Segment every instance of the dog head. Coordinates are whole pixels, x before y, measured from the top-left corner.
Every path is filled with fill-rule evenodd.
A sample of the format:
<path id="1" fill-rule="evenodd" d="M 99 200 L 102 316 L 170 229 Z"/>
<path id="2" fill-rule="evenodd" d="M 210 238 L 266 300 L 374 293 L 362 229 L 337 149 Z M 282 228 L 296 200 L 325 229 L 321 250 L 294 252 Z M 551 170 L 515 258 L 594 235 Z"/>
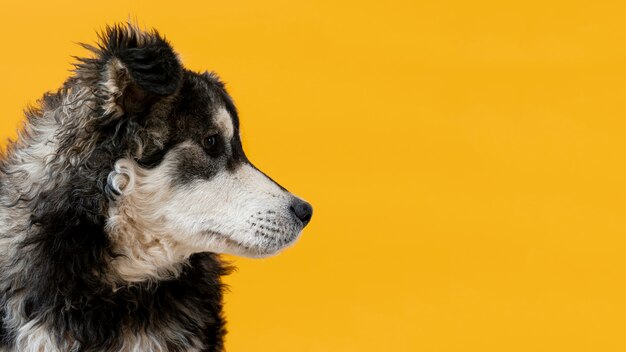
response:
<path id="1" fill-rule="evenodd" d="M 155 31 L 145 32 L 130 25 L 107 28 L 98 47 L 86 46 L 95 53 L 93 57 L 80 59 L 75 77 L 67 83 L 68 96 L 86 94 L 90 97 L 77 99 L 90 117 L 76 126 L 81 132 L 74 136 L 68 150 L 82 144 L 81 155 L 89 154 L 88 165 L 100 168 L 109 163 L 102 189 L 106 196 L 106 231 L 124 258 L 130 257 L 153 266 L 157 256 L 176 261 L 197 252 L 225 253 L 251 257 L 261 257 L 275 254 L 293 243 L 311 219 L 312 207 L 305 201 L 293 195 L 255 167 L 246 157 L 240 140 L 238 115 L 232 100 L 215 74 L 194 72 L 184 69 L 169 43 Z M 71 160 L 72 152 L 64 153 Z"/>

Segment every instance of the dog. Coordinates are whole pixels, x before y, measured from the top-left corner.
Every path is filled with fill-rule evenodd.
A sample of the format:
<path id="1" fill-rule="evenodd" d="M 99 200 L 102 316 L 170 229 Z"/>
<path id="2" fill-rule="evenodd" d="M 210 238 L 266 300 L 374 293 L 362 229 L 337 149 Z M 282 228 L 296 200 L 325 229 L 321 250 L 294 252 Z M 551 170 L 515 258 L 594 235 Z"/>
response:
<path id="1" fill-rule="evenodd" d="M 243 152 L 236 107 L 216 73 L 198 73 L 185 69 L 169 42 L 155 30 L 144 30 L 133 24 L 116 24 L 101 31 L 97 45 L 82 45 L 91 52 L 88 57 L 78 58 L 72 75 L 55 93 L 46 93 L 36 106 L 26 109 L 27 120 L 18 138 L 7 147 L 0 158 L 0 351 L 39 352 L 62 351 L 222 351 L 226 331 L 222 308 L 223 285 L 220 278 L 231 270 L 219 257 L 223 253 L 248 257 L 271 257 L 295 242 L 312 217 L 312 205 L 293 195 L 251 164 Z"/>

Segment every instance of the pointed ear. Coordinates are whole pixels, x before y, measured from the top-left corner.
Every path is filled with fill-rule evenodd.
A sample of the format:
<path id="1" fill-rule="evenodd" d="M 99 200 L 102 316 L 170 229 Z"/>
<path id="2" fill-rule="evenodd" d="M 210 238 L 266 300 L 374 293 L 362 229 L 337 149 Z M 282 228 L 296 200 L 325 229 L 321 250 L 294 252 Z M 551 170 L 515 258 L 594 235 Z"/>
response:
<path id="1" fill-rule="evenodd" d="M 154 30 L 147 32 L 141 30 L 133 24 L 109 26 L 99 36 L 100 42 L 97 46 L 83 45 L 95 54 L 93 58 L 78 58 L 79 62 L 76 66 L 77 77 L 79 81 L 92 87 L 97 96 L 100 100 L 103 113 L 112 117 L 119 117 L 123 115 L 133 115 L 149 109 L 152 104 L 160 98 L 174 94 L 181 85 L 182 77 L 182 67 L 177 55 L 167 41 Z"/>

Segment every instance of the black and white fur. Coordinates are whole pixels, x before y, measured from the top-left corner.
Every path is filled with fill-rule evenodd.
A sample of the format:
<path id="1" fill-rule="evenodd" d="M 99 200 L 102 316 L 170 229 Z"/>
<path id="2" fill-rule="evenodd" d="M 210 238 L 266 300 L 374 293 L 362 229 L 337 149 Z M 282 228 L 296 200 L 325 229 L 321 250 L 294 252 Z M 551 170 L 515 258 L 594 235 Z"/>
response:
<path id="1" fill-rule="evenodd" d="M 293 243 L 311 218 L 312 208 L 260 172 L 246 158 L 240 141 L 237 111 L 224 86 L 213 73 L 197 73 L 184 69 L 169 43 L 155 31 L 143 31 L 132 25 L 118 25 L 105 29 L 97 46 L 84 45 L 94 53 L 91 58 L 79 58 L 74 74 L 58 92 L 45 94 L 38 106 L 28 110 L 25 126 L 16 142 L 10 144 L 0 162 L 0 351 L 38 352 L 71 351 L 223 351 L 222 276 L 230 269 L 219 260 L 218 253 L 257 257 L 273 255 Z"/>

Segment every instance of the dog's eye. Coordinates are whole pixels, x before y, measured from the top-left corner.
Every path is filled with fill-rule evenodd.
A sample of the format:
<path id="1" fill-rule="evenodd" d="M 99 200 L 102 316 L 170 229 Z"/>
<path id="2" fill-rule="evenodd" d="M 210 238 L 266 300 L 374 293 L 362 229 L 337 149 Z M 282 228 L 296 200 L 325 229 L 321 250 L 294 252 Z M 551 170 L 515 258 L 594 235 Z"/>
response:
<path id="1" fill-rule="evenodd" d="M 203 146 L 205 149 L 209 149 L 213 147 L 217 142 L 217 135 L 213 135 L 206 137 L 204 140 Z"/>
<path id="2" fill-rule="evenodd" d="M 219 135 L 217 134 L 216 134 L 205 137 L 202 143 L 202 145 L 206 152 L 210 154 L 211 155 L 218 153 L 220 148 L 216 148 L 219 143 Z"/>

